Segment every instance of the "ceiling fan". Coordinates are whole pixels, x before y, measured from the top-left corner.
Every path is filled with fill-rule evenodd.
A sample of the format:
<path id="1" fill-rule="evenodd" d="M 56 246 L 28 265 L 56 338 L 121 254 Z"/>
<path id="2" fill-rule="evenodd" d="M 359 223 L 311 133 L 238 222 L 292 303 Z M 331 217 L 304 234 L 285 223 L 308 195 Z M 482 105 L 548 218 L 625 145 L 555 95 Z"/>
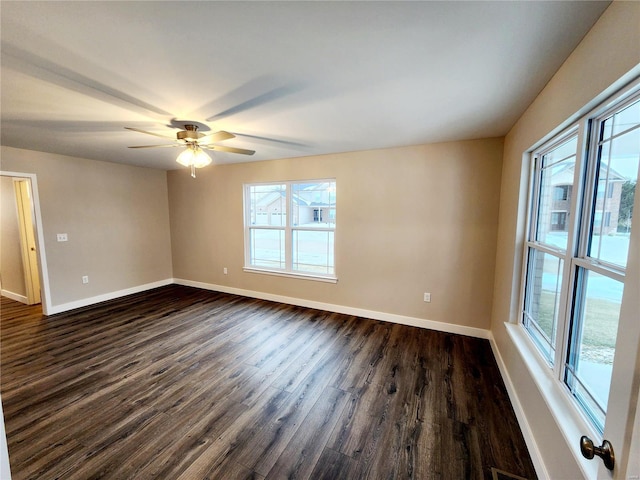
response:
<path id="1" fill-rule="evenodd" d="M 209 134 L 205 134 L 198 131 L 198 125 L 191 123 L 184 123 L 184 130 L 177 131 L 175 139 L 169 136 L 139 129 L 131 127 L 124 127 L 125 129 L 154 136 L 171 140 L 176 143 L 160 145 L 146 145 L 130 146 L 127 148 L 156 148 L 187 147 L 177 158 L 176 161 L 184 166 L 191 167 L 191 176 L 195 179 L 195 169 L 209 165 L 212 161 L 210 157 L 203 151 L 203 149 L 248 155 L 253 155 L 256 151 L 213 144 L 213 142 L 217 142 L 233 138 L 236 136 L 226 131 L 220 131 Z"/>

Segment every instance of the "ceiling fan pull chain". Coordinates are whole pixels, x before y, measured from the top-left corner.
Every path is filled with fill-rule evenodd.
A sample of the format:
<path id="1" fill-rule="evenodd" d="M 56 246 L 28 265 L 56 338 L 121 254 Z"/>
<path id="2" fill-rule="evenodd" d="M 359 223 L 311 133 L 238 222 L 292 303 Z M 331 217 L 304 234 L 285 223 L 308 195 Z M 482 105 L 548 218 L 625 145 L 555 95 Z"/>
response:
<path id="1" fill-rule="evenodd" d="M 194 164 L 192 162 L 191 167 L 191 177 L 196 178 L 195 168 L 196 168 Z"/>

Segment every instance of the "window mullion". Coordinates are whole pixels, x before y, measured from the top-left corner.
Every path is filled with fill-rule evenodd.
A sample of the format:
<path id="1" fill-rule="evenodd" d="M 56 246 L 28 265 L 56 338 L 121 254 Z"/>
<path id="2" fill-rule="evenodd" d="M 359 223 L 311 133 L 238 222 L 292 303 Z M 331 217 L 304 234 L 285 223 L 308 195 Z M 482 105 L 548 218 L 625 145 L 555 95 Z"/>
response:
<path id="1" fill-rule="evenodd" d="M 534 241 L 537 237 L 537 217 L 539 210 L 540 202 L 541 180 L 541 173 L 542 169 L 541 165 L 542 161 L 542 155 L 534 155 L 534 165 L 531 171 L 532 181 L 531 193 L 533 201 L 529 213 L 530 217 L 529 222 L 529 227 L 528 238 L 530 242 Z"/>
<path id="2" fill-rule="evenodd" d="M 582 220 L 583 185 L 586 157 L 588 150 L 588 122 L 582 119 L 577 126 L 577 146 L 571 199 L 567 223 L 568 227 L 567 248 L 565 254 L 563 266 L 563 281 L 560 298 L 560 312 L 559 310 L 555 350 L 554 372 L 555 378 L 561 381 L 563 377 L 568 350 L 567 340 L 570 334 L 574 286 L 576 272 L 573 259 L 578 252 L 581 241 L 579 233 Z"/>
<path id="3" fill-rule="evenodd" d="M 589 150 L 592 161 L 588 162 L 585 176 L 584 189 L 582 193 L 584 200 L 582 206 L 581 220 L 582 224 L 582 234 L 579 239 L 578 248 L 576 255 L 577 258 L 586 258 L 588 253 L 592 220 L 594 216 L 596 207 L 595 203 L 597 195 L 598 160 L 599 152 L 600 122 L 595 122 L 587 127 L 591 134 L 591 140 L 589 144 Z"/>
<path id="4" fill-rule="evenodd" d="M 293 221 L 294 213 L 292 198 L 292 183 L 286 183 L 286 207 L 287 211 L 285 227 L 285 265 L 286 271 L 293 271 L 293 234 L 291 225 Z"/>
<path id="5" fill-rule="evenodd" d="M 579 123 L 580 127 L 578 131 L 578 149 L 576 157 L 576 166 L 574 174 L 574 193 L 572 197 L 571 207 L 574 217 L 571 223 L 568 240 L 570 248 L 567 249 L 572 257 L 581 256 L 583 251 L 583 240 L 584 234 L 580 235 L 580 232 L 584 230 L 583 225 L 586 220 L 584 214 L 585 207 L 584 202 L 584 198 L 589 192 L 585 191 L 585 185 L 590 186 L 587 167 L 589 165 L 588 156 L 593 150 L 591 145 L 589 145 L 589 132 L 590 126 L 588 120 L 584 119 Z"/>
<path id="6" fill-rule="evenodd" d="M 563 259 L 566 257 L 566 253 L 564 249 L 550 246 L 541 242 L 535 241 L 530 241 L 526 243 L 528 247 L 537 249 L 545 253 L 550 254 Z"/>
<path id="7" fill-rule="evenodd" d="M 625 278 L 625 273 L 616 268 L 615 269 L 607 266 L 601 263 L 589 258 L 584 259 L 580 258 L 576 258 L 574 261 L 577 267 L 592 271 L 600 275 L 608 277 L 619 282 L 624 282 Z"/>
<path id="8" fill-rule="evenodd" d="M 244 265 L 249 265 L 251 262 L 250 247 L 251 249 L 250 240 L 251 210 L 250 189 L 248 185 L 243 185 L 243 200 L 244 222 Z"/>
<path id="9" fill-rule="evenodd" d="M 572 299 L 571 290 L 573 283 L 572 265 L 571 258 L 567 251 L 564 257 L 562 277 L 563 281 L 561 286 L 560 295 L 555 351 L 555 355 L 553 367 L 555 379 L 560 379 L 563 372 L 564 359 L 566 355 L 565 340 L 567 338 L 570 326 L 570 322 Z"/>

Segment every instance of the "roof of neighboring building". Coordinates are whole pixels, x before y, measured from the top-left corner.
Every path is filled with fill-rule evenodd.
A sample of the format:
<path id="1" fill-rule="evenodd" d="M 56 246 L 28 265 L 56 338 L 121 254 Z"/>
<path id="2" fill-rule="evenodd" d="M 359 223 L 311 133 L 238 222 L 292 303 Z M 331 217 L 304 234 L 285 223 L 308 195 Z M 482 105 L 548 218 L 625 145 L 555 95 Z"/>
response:
<path id="1" fill-rule="evenodd" d="M 551 179 L 551 184 L 555 186 L 558 185 L 569 185 L 573 184 L 575 164 L 568 164 L 554 170 L 554 167 L 551 167 L 552 174 Z M 625 177 L 612 168 L 608 168 L 609 171 L 609 182 L 623 182 L 627 180 Z M 601 166 L 607 169 L 607 164 L 601 161 Z"/>

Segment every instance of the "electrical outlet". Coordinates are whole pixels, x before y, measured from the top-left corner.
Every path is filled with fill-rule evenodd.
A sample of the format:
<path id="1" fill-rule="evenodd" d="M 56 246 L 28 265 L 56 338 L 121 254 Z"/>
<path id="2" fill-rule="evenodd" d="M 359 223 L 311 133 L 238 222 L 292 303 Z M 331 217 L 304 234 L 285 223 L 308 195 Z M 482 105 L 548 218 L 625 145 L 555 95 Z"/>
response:
<path id="1" fill-rule="evenodd" d="M 228 274 L 228 270 L 227 267 L 224 267 L 223 270 L 223 274 L 226 275 Z"/>
<path id="2" fill-rule="evenodd" d="M 431 302 L 431 293 L 426 293 L 425 291 L 424 295 L 423 300 L 424 298 L 424 302 Z"/>
<path id="3" fill-rule="evenodd" d="M 89 277 L 87 276 L 82 276 L 82 283 L 84 284 L 88 284 L 89 282 Z"/>
<path id="4" fill-rule="evenodd" d="M 58 242 L 64 242 L 68 241 L 68 238 L 66 233 L 58 233 L 56 237 Z"/>

